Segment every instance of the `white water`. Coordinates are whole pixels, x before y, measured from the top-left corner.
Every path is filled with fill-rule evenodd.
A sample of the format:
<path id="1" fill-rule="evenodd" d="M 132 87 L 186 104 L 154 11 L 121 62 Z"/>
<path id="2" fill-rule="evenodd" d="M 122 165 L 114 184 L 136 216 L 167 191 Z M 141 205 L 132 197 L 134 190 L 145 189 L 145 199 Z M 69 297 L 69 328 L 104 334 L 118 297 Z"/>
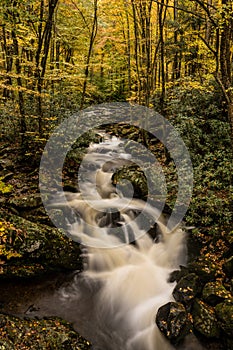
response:
<path id="1" fill-rule="evenodd" d="M 71 225 L 70 234 L 72 238 L 82 243 L 84 248 L 83 253 L 86 263 L 84 272 L 80 275 L 75 276 L 71 284 L 59 291 L 59 297 L 63 307 L 63 317 L 74 323 L 78 331 L 92 341 L 94 349 L 109 350 L 169 350 L 174 348 L 165 339 L 157 328 L 155 321 L 156 312 L 161 305 L 173 300 L 172 293 L 174 285 L 168 282 L 170 273 L 184 263 L 186 258 L 184 232 L 179 228 L 171 233 L 167 233 L 163 218 L 157 209 L 145 204 L 142 200 L 123 198 L 121 192 L 111 184 L 112 171 L 121 165 L 130 163 L 130 155 L 124 152 L 124 147 L 118 139 L 112 138 L 98 145 L 91 145 L 87 155 L 80 170 L 80 188 L 82 193 L 73 194 L 67 193 L 67 202 L 59 201 L 55 205 L 65 206 L 69 205 L 78 215 L 78 220 Z M 150 217 L 157 217 L 158 238 L 155 243 L 145 229 L 139 227 L 134 218 L 143 210 Z M 123 244 L 133 240 L 137 237 L 136 244 Z"/>

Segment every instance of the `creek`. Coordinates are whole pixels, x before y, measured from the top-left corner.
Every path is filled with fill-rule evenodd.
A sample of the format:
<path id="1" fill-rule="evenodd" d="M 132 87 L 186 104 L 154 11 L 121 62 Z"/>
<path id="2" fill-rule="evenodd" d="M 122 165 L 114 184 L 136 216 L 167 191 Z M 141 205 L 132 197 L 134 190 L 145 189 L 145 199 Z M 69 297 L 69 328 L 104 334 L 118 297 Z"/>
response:
<path id="1" fill-rule="evenodd" d="M 166 229 L 166 221 L 161 211 L 150 203 L 132 197 L 132 186 L 127 182 L 127 189 L 112 185 L 112 176 L 115 170 L 124 165 L 131 164 L 131 156 L 125 150 L 123 141 L 114 137 L 105 139 L 99 144 L 92 144 L 79 169 L 79 193 L 67 193 L 62 197 L 57 196 L 52 205 L 57 208 L 70 208 L 72 213 L 67 216 L 70 238 L 82 244 L 83 248 L 84 271 L 73 275 L 70 281 L 65 283 L 54 293 L 41 299 L 38 305 L 43 314 L 60 316 L 73 324 L 74 328 L 82 335 L 92 342 L 93 349 L 112 350 L 168 350 L 173 348 L 162 335 L 155 324 L 156 312 L 161 305 L 173 300 L 172 293 L 175 284 L 168 282 L 170 273 L 186 261 L 185 233 L 179 228 L 170 233 Z M 153 227 L 153 237 L 147 232 Z M 33 316 L 34 309 L 27 314 Z"/>

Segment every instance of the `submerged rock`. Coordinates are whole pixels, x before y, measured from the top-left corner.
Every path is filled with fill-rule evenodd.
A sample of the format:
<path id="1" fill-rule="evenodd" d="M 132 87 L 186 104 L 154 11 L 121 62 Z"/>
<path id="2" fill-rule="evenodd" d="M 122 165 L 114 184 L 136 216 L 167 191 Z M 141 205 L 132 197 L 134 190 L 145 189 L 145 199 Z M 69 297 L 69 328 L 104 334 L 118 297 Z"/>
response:
<path id="1" fill-rule="evenodd" d="M 187 335 L 191 332 L 192 326 L 189 315 L 186 311 L 185 307 L 181 303 L 175 302 L 169 302 L 158 309 L 156 317 L 156 323 L 161 332 L 173 343 L 177 343 Z"/>

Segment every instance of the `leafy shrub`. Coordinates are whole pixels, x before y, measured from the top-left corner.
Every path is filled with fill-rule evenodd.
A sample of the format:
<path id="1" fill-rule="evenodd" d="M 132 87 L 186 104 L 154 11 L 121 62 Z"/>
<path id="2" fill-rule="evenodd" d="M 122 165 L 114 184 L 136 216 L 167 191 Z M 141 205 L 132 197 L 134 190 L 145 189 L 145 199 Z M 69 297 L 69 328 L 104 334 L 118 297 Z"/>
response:
<path id="1" fill-rule="evenodd" d="M 167 111 L 169 118 L 172 123 L 178 130 L 190 153 L 194 169 L 194 187 L 192 199 L 186 219 L 188 223 L 209 231 L 214 232 L 224 227 L 229 229 L 233 220 L 233 214 L 231 209 L 233 205 L 233 170 L 232 153 L 230 137 L 230 128 L 225 116 L 224 105 L 219 91 L 212 82 L 206 82 L 201 84 L 187 80 L 173 88 L 169 93 L 167 104 Z"/>

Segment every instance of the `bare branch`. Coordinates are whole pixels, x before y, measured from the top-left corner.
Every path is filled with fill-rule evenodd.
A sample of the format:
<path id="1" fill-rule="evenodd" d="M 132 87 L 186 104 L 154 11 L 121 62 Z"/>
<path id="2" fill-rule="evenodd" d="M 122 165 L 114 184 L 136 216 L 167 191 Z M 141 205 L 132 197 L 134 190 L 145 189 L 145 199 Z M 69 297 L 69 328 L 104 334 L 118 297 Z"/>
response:
<path id="1" fill-rule="evenodd" d="M 201 16 L 198 14 L 190 10 L 180 7 L 177 7 L 176 5 L 176 9 L 185 13 L 192 14 L 194 16 L 203 20 L 205 20 L 205 17 Z M 170 8 L 174 9 L 174 5 L 168 5 L 168 3 L 166 4 L 164 4 L 158 0 L 153 0 L 153 2 L 157 3 L 157 4 L 165 6 L 166 8 Z"/>
<path id="2" fill-rule="evenodd" d="M 197 34 L 199 39 L 201 39 L 205 44 L 209 50 L 213 53 L 216 58 L 217 55 L 217 51 L 213 49 L 204 37 L 202 37 L 198 32 Z"/>

